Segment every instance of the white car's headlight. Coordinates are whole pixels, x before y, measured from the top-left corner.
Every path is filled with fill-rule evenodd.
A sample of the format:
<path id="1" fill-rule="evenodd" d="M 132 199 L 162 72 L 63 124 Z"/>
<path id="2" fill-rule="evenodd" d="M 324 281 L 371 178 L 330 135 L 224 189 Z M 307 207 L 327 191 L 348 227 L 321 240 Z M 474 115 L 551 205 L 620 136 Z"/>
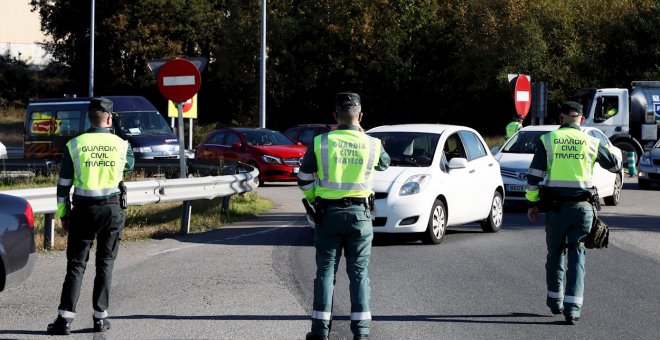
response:
<path id="1" fill-rule="evenodd" d="M 282 162 L 280 158 L 268 155 L 263 155 L 262 158 L 263 161 L 267 163 L 274 164 L 282 164 Z"/>
<path id="2" fill-rule="evenodd" d="M 641 165 L 645 165 L 649 166 L 651 165 L 651 161 L 649 156 L 647 155 L 643 155 L 640 157 L 639 164 Z"/>
<path id="3" fill-rule="evenodd" d="M 137 153 L 148 153 L 152 152 L 152 148 L 150 147 L 134 147 L 132 150 Z"/>
<path id="4" fill-rule="evenodd" d="M 422 174 L 420 175 L 416 175 L 409 178 L 406 181 L 403 185 L 400 190 L 400 196 L 403 196 L 416 194 L 422 191 L 430 180 L 432 175 L 428 174 Z"/>

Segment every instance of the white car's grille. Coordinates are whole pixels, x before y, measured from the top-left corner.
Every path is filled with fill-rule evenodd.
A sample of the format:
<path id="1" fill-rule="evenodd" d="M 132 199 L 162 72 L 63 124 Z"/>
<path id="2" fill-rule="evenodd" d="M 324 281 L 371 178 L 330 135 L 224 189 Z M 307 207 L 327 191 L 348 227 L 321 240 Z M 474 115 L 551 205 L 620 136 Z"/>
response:
<path id="1" fill-rule="evenodd" d="M 513 169 L 501 168 L 500 171 L 502 176 L 505 177 L 513 178 L 522 181 L 526 181 L 527 179 L 527 169 Z"/>

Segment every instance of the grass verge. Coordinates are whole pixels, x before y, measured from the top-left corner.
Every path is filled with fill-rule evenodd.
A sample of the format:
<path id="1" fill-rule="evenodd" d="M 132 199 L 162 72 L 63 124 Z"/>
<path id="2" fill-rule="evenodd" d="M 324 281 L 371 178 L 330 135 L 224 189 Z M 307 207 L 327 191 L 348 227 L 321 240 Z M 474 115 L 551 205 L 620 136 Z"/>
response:
<path id="1" fill-rule="evenodd" d="M 125 212 L 126 220 L 122 238 L 124 242 L 137 242 L 152 239 L 161 239 L 173 236 L 179 233 L 182 210 L 182 202 L 173 203 L 153 204 L 141 206 L 130 206 Z M 252 192 L 242 195 L 235 195 L 231 197 L 229 210 L 226 216 L 221 215 L 222 197 L 211 200 L 198 200 L 192 202 L 191 233 L 196 233 L 219 228 L 240 221 L 255 217 L 273 207 L 273 202 L 258 197 L 257 193 Z M 55 236 L 53 250 L 66 250 L 66 233 L 61 227 L 60 222 L 56 218 Z M 35 228 L 37 249 L 43 252 L 44 219 L 37 216 L 35 220 Z"/>

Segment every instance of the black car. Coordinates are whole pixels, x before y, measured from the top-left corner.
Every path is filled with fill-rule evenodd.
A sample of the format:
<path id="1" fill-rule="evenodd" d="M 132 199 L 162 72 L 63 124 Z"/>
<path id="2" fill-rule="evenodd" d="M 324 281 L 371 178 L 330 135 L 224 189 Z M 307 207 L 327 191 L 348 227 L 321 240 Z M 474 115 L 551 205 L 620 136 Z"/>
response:
<path id="1" fill-rule="evenodd" d="M 299 142 L 306 146 L 311 145 L 315 136 L 337 129 L 337 124 L 302 124 L 285 130 L 284 134 L 295 142 Z"/>
<path id="2" fill-rule="evenodd" d="M 27 279 L 33 270 L 37 256 L 34 238 L 34 214 L 29 202 L 22 198 L 4 194 L 0 194 L 0 291 L 16 285 Z"/>

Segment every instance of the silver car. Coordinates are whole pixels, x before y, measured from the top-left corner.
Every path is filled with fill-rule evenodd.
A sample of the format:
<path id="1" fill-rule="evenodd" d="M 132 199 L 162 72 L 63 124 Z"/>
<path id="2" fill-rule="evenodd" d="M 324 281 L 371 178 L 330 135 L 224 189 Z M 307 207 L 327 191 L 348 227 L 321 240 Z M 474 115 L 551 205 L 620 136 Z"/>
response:
<path id="1" fill-rule="evenodd" d="M 527 173 L 535 151 L 536 142 L 544 134 L 559 128 L 559 125 L 526 126 L 505 142 L 503 146 L 494 152 L 494 156 L 500 164 L 500 169 L 505 189 L 506 202 L 525 202 L 525 188 L 527 184 Z M 595 164 L 593 175 L 593 183 L 597 187 L 599 194 L 607 205 L 619 205 L 623 179 L 623 170 L 618 173 L 612 173 Z M 621 161 L 622 154 L 621 150 L 613 145 L 605 135 L 599 129 L 591 127 L 581 127 L 582 131 L 593 137 L 599 139 L 600 143 L 604 145 Z"/>
<path id="2" fill-rule="evenodd" d="M 34 217 L 32 209 L 28 201 L 22 198 L 4 194 L 0 194 L 0 291 L 16 285 L 22 282 L 29 277 L 34 267 L 37 255 L 34 238 Z"/>
<path id="3" fill-rule="evenodd" d="M 660 185 L 660 139 L 653 147 L 653 148 L 643 153 L 640 157 L 638 164 L 639 174 L 637 178 L 638 180 L 639 187 L 643 189 L 648 189 L 652 187 L 652 185 Z"/>

